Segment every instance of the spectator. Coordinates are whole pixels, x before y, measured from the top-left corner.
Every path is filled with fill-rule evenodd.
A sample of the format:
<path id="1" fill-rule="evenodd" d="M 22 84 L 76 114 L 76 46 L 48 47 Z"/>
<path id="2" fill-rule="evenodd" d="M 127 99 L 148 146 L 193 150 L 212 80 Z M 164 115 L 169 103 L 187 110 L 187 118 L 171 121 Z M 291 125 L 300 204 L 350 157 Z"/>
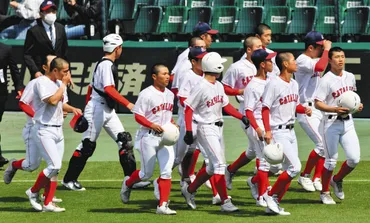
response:
<path id="1" fill-rule="evenodd" d="M 41 18 L 37 20 L 37 24 L 35 26 L 28 30 L 24 46 L 24 59 L 27 67 L 30 71 L 31 79 L 33 79 L 42 75 L 42 61 L 45 56 L 50 54 L 62 58 L 66 59 L 68 45 L 65 31 L 64 26 L 60 24 L 55 22 L 56 18 L 56 14 L 57 8 L 53 2 L 49 0 L 45 0 L 40 7 L 40 14 Z"/>
<path id="2" fill-rule="evenodd" d="M 88 29 L 88 32 L 85 32 L 85 30 L 92 21 L 96 24 L 101 35 L 104 35 L 101 31 L 101 16 L 102 0 L 64 0 L 64 7 L 68 15 L 71 17 L 72 23 L 66 26 L 66 33 L 68 39 L 77 38 L 85 35 L 85 33 L 89 33 L 91 37 L 94 36 L 93 33 L 90 33 L 90 29 Z"/>
<path id="3" fill-rule="evenodd" d="M 0 34 L 0 39 L 25 39 L 27 31 L 36 24 L 36 19 L 40 18 L 39 9 L 40 5 L 44 0 L 24 0 L 19 3 L 16 1 L 11 1 L 9 4 L 15 11 L 16 16 L 5 17 L 4 24 L 2 24 L 4 29 Z M 9 27 L 5 28 L 7 22 Z M 13 23 L 19 21 L 19 23 Z"/>
<path id="4" fill-rule="evenodd" d="M 20 91 L 22 87 L 22 83 L 19 70 L 12 54 L 12 50 L 11 46 L 6 45 L 2 43 L 0 43 L 0 123 L 5 109 L 5 105 L 8 97 L 8 89 L 7 70 L 8 66 L 9 66 L 11 73 L 12 79 L 14 83 L 15 90 L 16 90 L 19 96 L 21 95 Z M 2 156 L 1 148 L 1 144 L 0 147 L 0 168 L 8 162 L 8 160 Z M 0 141 L 1 139 L 1 134 L 0 136 Z"/>

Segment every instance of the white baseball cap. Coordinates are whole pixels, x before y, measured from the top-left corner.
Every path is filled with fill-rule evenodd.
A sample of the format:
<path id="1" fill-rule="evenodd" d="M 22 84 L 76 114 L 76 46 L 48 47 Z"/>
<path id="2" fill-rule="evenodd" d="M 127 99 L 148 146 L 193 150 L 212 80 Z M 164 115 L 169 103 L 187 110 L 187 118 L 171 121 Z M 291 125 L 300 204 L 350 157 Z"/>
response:
<path id="1" fill-rule="evenodd" d="M 216 52 L 210 52 L 205 55 L 202 60 L 202 68 L 203 72 L 206 72 L 219 74 L 223 72 L 224 68 L 223 63 L 227 61 L 227 59 L 223 58 Z"/>
<path id="2" fill-rule="evenodd" d="M 108 52 L 109 53 L 113 52 L 115 48 L 122 45 L 123 43 L 123 41 L 120 35 L 116 34 L 109 34 L 103 38 L 103 48 L 104 52 Z"/>

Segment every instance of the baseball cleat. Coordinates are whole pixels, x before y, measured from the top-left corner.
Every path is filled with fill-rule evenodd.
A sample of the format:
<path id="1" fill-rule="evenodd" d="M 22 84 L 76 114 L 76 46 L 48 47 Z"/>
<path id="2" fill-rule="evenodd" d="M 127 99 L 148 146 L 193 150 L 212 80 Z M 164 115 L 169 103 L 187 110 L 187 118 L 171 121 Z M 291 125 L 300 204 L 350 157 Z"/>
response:
<path id="1" fill-rule="evenodd" d="M 232 190 L 232 179 L 234 175 L 234 173 L 230 173 L 226 167 L 225 175 L 226 185 L 226 186 L 228 190 Z"/>
<path id="2" fill-rule="evenodd" d="M 257 185 L 252 183 L 252 177 L 249 177 L 247 180 L 247 184 L 249 185 L 252 196 L 256 201 L 258 197 L 258 189 Z"/>
<path id="3" fill-rule="evenodd" d="M 288 212 L 284 211 L 284 208 L 279 207 L 279 212 L 277 213 L 273 212 L 272 210 L 267 207 L 265 211 L 266 213 L 271 215 L 271 214 L 275 215 L 273 214 L 277 215 L 276 214 L 280 215 L 285 216 L 291 215 L 290 212 Z"/>
<path id="4" fill-rule="evenodd" d="M 62 208 L 58 206 L 52 202 L 51 202 L 47 205 L 43 205 L 42 210 L 44 212 L 57 212 L 55 213 L 61 212 L 65 212 L 66 209 L 64 208 Z"/>
<path id="5" fill-rule="evenodd" d="M 336 204 L 336 203 L 333 199 L 330 194 L 330 192 L 323 192 L 320 194 L 320 198 L 323 204 L 327 204 L 328 205 L 332 204 Z"/>
<path id="6" fill-rule="evenodd" d="M 78 181 L 74 181 L 64 182 L 64 181 L 63 179 L 62 183 L 65 187 L 66 188 L 70 190 L 77 191 L 84 191 L 87 189 L 83 187 L 82 186 Z"/>
<path id="7" fill-rule="evenodd" d="M 192 193 L 188 192 L 188 186 L 190 185 L 186 184 L 181 188 L 181 189 L 183 197 L 184 197 L 188 206 L 193 209 L 196 209 L 195 198 L 195 193 Z"/>
<path id="8" fill-rule="evenodd" d="M 40 203 L 39 202 L 39 193 L 33 193 L 31 192 L 31 188 L 30 188 L 25 192 L 29 199 L 31 206 L 37 211 L 42 211 L 43 208 L 42 207 Z"/>
<path id="9" fill-rule="evenodd" d="M 231 199 L 227 199 L 223 202 L 225 203 L 221 205 L 221 211 L 224 212 L 234 212 L 240 210 L 237 207 L 232 204 Z"/>
<path id="10" fill-rule="evenodd" d="M 63 200 L 59 198 L 58 199 L 55 195 L 52 200 L 53 203 L 61 203 L 62 201 Z M 45 201 L 45 197 L 43 194 L 41 197 L 41 201 L 44 202 Z"/>
<path id="11" fill-rule="evenodd" d="M 4 157 L 0 155 L 0 167 L 2 167 L 10 161 Z"/>
<path id="12" fill-rule="evenodd" d="M 126 176 L 123 181 L 121 190 L 120 195 L 122 202 L 126 204 L 126 202 L 127 204 L 130 198 L 131 188 L 130 188 L 126 185 L 126 181 L 131 177 L 127 176 Z"/>
<path id="13" fill-rule="evenodd" d="M 256 201 L 256 206 L 263 207 L 267 207 L 267 204 L 263 197 L 264 196 L 260 196 Z"/>
<path id="14" fill-rule="evenodd" d="M 16 159 L 12 159 L 9 164 L 7 168 L 4 172 L 4 180 L 5 184 L 10 184 L 17 170 L 17 169 L 12 166 L 12 163 L 16 161 Z"/>
<path id="15" fill-rule="evenodd" d="M 132 188 L 133 189 L 140 189 L 148 187 L 150 184 L 150 182 L 146 181 L 143 181 L 139 182 L 133 185 Z"/>
<path id="16" fill-rule="evenodd" d="M 263 197 L 266 202 L 267 206 L 269 209 L 277 214 L 278 214 L 280 210 L 279 209 L 279 208 L 277 200 L 276 195 L 270 196 L 268 195 L 268 191 L 266 191 L 263 195 Z"/>
<path id="17" fill-rule="evenodd" d="M 212 204 L 214 205 L 218 205 L 222 203 L 221 199 L 218 193 L 217 195 L 212 197 Z M 232 199 L 232 197 L 230 196 L 228 196 L 228 199 Z"/>
<path id="18" fill-rule="evenodd" d="M 159 202 L 160 198 L 160 194 L 158 182 L 157 180 L 159 179 L 157 177 L 153 182 L 154 190 L 154 195 L 155 197 Z"/>
<path id="19" fill-rule="evenodd" d="M 178 172 L 181 177 L 182 177 L 183 171 L 182 173 L 182 168 L 181 164 L 179 165 L 178 166 Z"/>
<path id="20" fill-rule="evenodd" d="M 339 181 L 334 181 L 333 176 L 330 181 L 330 185 L 333 187 L 334 191 L 334 193 L 338 199 L 343 200 L 345 197 L 342 187 L 343 180 Z"/>
<path id="21" fill-rule="evenodd" d="M 322 187 L 321 180 L 318 178 L 316 178 L 315 180 L 314 178 L 313 185 L 316 191 L 322 191 Z"/>
<path id="22" fill-rule="evenodd" d="M 169 203 L 170 202 L 166 203 L 168 202 L 164 202 L 163 201 L 162 206 L 157 206 L 156 214 L 157 212 L 157 214 L 170 215 L 176 215 L 177 213 L 177 212 L 173 210 L 168 207 Z"/>
<path id="23" fill-rule="evenodd" d="M 298 179 L 298 184 L 302 186 L 304 190 L 308 191 L 309 192 L 314 192 L 315 190 L 315 188 L 312 181 L 309 177 L 309 175 L 304 175 L 306 176 L 299 176 Z"/>

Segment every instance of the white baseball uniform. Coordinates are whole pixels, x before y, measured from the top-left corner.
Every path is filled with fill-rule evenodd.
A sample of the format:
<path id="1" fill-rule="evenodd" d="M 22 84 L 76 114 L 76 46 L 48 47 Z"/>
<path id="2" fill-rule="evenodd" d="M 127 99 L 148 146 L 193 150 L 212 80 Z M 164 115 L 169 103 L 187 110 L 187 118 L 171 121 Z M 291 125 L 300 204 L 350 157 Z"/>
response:
<path id="1" fill-rule="evenodd" d="M 158 160 L 160 171 L 160 177 L 163 179 L 171 179 L 172 168 L 174 161 L 174 150 L 173 146 L 165 146 L 161 144 L 162 137 L 154 131 L 143 126 L 141 126 L 137 134 L 135 141 L 135 147 L 140 152 L 141 166 L 139 174 L 140 180 L 145 180 L 151 178 L 154 172 L 156 157 Z M 158 125 L 162 126 L 170 122 L 171 122 L 173 109 L 174 95 L 171 91 L 166 88 L 164 92 L 159 91 L 152 85 L 141 91 L 133 109 L 132 112 L 136 114 L 144 117 L 149 121 Z"/>
<path id="2" fill-rule="evenodd" d="M 224 175 L 226 170 L 225 149 L 223 135 L 223 127 L 222 108 L 229 104 L 228 98 L 224 91 L 223 85 L 219 82 L 211 83 L 204 79 L 202 79 L 197 86 L 193 88 L 189 96 L 185 101 L 185 105 L 190 107 L 193 111 L 193 119 L 198 124 L 197 133 L 197 139 L 202 147 L 201 151 L 205 157 L 208 157 L 210 163 L 206 163 L 206 170 L 209 175 L 217 174 Z"/>
<path id="3" fill-rule="evenodd" d="M 325 168 L 331 171 L 335 168 L 338 157 L 338 143 L 340 143 L 345 153 L 347 160 L 347 165 L 352 168 L 356 166 L 360 160 L 360 147 L 358 137 L 356 133 L 353 120 L 350 114 L 347 119 L 343 120 L 338 119 L 337 113 L 324 113 L 322 128 L 325 154 Z M 337 106 L 338 99 L 340 95 L 347 91 L 356 91 L 356 81 L 354 75 L 344 70 L 342 76 L 338 76 L 329 71 L 321 80 L 318 88 L 315 94 L 315 99 L 324 103 L 330 106 Z"/>
<path id="4" fill-rule="evenodd" d="M 64 138 L 62 125 L 64 121 L 63 114 L 63 104 L 68 102 L 66 87 L 63 96 L 56 106 L 43 102 L 43 100 L 55 94 L 62 84 L 59 80 L 55 82 L 45 76 L 39 77 L 34 85 L 34 103 L 37 104 L 34 117 L 35 123 L 34 127 L 32 129 L 32 138 L 40 151 L 42 156 L 48 165 L 43 171 L 45 175 L 49 178 L 56 176 L 61 168 L 64 149 Z"/>
<path id="5" fill-rule="evenodd" d="M 174 68 L 173 69 L 171 73 L 172 74 L 174 75 L 174 78 L 172 82 L 172 87 L 170 88 L 174 89 L 174 88 L 178 89 L 180 84 L 181 84 L 181 80 L 185 74 L 186 73 L 180 72 L 185 70 L 185 72 L 190 69 L 192 67 L 190 62 L 188 58 L 188 55 L 190 51 L 190 48 L 188 48 L 182 52 L 178 57 Z M 185 64 L 187 65 L 184 65 Z"/>
<path id="6" fill-rule="evenodd" d="M 274 57 L 271 59 L 273 63 L 273 70 L 272 72 L 268 72 L 267 75 L 270 78 L 275 77 L 280 75 L 280 71 L 277 65 L 276 64 L 276 57 Z M 263 48 L 266 52 L 271 53 L 275 52 L 267 48 Z M 240 60 L 245 60 L 247 55 L 246 54 L 245 52 L 242 57 L 241 56 Z"/>
<path id="7" fill-rule="evenodd" d="M 321 77 L 320 72 L 314 72 L 315 66 L 319 59 L 313 59 L 302 53 L 296 60 L 297 64 L 297 72 L 294 73 L 296 80 L 299 86 L 300 103 L 304 106 L 312 108 L 312 114 L 310 118 L 304 114 L 297 114 L 297 118 L 299 123 L 306 133 L 315 144 L 315 152 L 321 156 L 324 157 L 324 152 L 321 134 L 320 134 L 319 130 L 322 117 L 322 113 L 314 107 L 314 100 L 313 96 L 318 87 Z"/>
<path id="8" fill-rule="evenodd" d="M 27 115 L 27 120 L 26 124 L 23 129 L 22 134 L 24 141 L 26 149 L 26 156 L 23 162 L 22 163 L 22 169 L 28 171 L 32 171 L 38 168 L 41 162 L 42 157 L 41 156 L 40 151 L 37 147 L 31 136 L 31 131 L 34 124 L 33 118 Z M 20 99 L 20 101 L 27 105 L 28 105 L 35 111 L 38 105 L 37 106 L 34 102 L 35 93 L 34 95 L 34 87 L 37 80 L 38 79 L 34 79 L 27 84 Z"/>
<path id="9" fill-rule="evenodd" d="M 262 118 L 262 101 L 261 101 L 263 93 L 264 93 L 266 84 L 268 83 L 269 79 L 263 80 L 259 78 L 254 77 L 250 82 L 245 89 L 244 93 L 245 105 L 244 110 L 247 111 L 247 110 L 252 111 L 258 125 L 262 129 L 264 129 Z M 265 159 L 262 152 L 264 147 L 263 143 L 258 137 L 257 133 L 253 127 L 249 127 L 246 131 L 248 137 L 249 143 L 248 150 L 254 151 L 256 156 L 260 161 L 259 170 L 266 171 L 268 172 L 270 168 L 270 165 Z"/>
<path id="10" fill-rule="evenodd" d="M 284 160 L 283 167 L 291 177 L 295 177 L 301 171 L 301 163 L 298 154 L 298 149 L 296 135 L 293 128 L 289 129 L 290 125 L 294 124 L 296 108 L 299 104 L 298 85 L 295 80 L 291 79 L 289 83 L 283 80 L 279 77 L 272 78 L 266 86 L 262 98 L 262 106 L 270 108 L 270 123 L 273 140 L 274 141 L 283 145 L 283 150 L 285 158 Z"/>

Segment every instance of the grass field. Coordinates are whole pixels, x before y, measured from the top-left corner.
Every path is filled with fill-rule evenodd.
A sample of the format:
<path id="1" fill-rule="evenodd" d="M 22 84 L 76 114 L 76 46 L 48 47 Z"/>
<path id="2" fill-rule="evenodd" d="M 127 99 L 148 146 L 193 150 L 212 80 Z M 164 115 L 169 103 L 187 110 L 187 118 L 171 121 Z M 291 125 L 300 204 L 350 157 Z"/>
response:
<path id="1" fill-rule="evenodd" d="M 56 195 L 64 200 L 61 206 L 68 210 L 64 213 L 37 213 L 33 211 L 24 192 L 31 187 L 39 172 L 30 173 L 19 171 L 10 185 L 0 184 L 0 222 L 143 222 L 253 222 L 357 222 L 369 222 L 370 194 L 369 186 L 370 180 L 368 167 L 370 163 L 370 152 L 368 148 L 370 144 L 369 128 L 370 120 L 356 120 L 356 129 L 359 137 L 362 150 L 361 156 L 362 160 L 354 172 L 344 181 L 345 200 L 341 202 L 336 199 L 338 205 L 328 206 L 320 205 L 319 192 L 310 193 L 302 191 L 295 179 L 280 205 L 290 212 L 292 216 L 267 216 L 262 208 L 256 207 L 245 180 L 253 174 L 253 164 L 242 168 L 234 179 L 233 188 L 229 193 L 233 198 L 233 202 L 241 211 L 231 214 L 224 214 L 219 211 L 219 207 L 211 205 L 212 192 L 204 186 L 200 188 L 196 196 L 197 210 L 191 210 L 187 208 L 180 191 L 177 170 L 173 174 L 174 180 L 170 198 L 171 202 L 170 207 L 177 211 L 177 216 L 159 216 L 155 214 L 156 202 L 154 198 L 152 186 L 142 190 L 134 190 L 131 194 L 130 203 L 124 205 L 120 200 L 119 193 L 123 176 L 118 160 L 116 144 L 103 131 L 100 137 L 95 154 L 89 161 L 80 178 L 81 183 L 88 189 L 84 192 L 76 192 L 64 190 L 62 186 L 59 186 Z M 4 156 L 8 158 L 22 158 L 24 154 L 24 149 L 21 133 L 26 117 L 20 113 L 5 113 L 0 128 Z M 226 119 L 225 126 L 225 138 L 227 150 L 227 160 L 232 161 L 246 148 L 247 142 L 246 138 L 240 129 L 238 121 L 231 119 Z M 63 167 L 60 174 L 60 179 L 64 176 L 69 158 L 80 140 L 81 135 L 75 133 L 68 127 L 69 117 L 65 123 L 65 153 Z M 313 145 L 297 124 L 296 130 L 301 160 L 305 161 Z M 127 131 L 134 133 L 137 127 L 132 116 L 128 115 L 120 116 Z M 340 160 L 344 160 L 343 153 L 340 149 Z M 341 167 L 339 162 L 337 168 Z M 0 170 L 0 175 L 4 173 Z"/>

